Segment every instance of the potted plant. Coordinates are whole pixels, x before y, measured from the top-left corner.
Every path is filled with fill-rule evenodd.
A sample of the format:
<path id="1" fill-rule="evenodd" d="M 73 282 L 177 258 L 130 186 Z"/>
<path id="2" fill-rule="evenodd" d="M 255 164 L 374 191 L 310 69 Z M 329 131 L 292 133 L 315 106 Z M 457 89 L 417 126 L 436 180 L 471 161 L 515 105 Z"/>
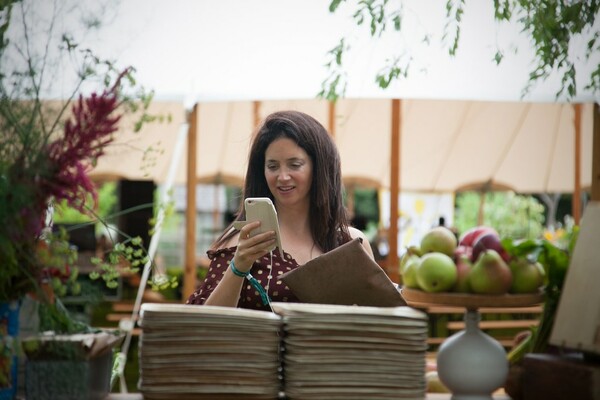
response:
<path id="1" fill-rule="evenodd" d="M 27 296 L 36 300 L 37 332 L 51 331 L 58 335 L 70 335 L 76 344 L 52 343 L 45 338 L 26 340 L 23 347 L 30 360 L 47 360 L 58 355 L 72 361 L 81 359 L 81 349 L 85 348 L 84 357 L 99 353 L 98 344 L 110 349 L 116 342 L 96 330 L 71 318 L 57 297 L 65 286 L 77 292 L 77 251 L 70 245 L 66 231 L 52 232 L 52 203 L 61 201 L 97 221 L 94 208 L 87 205 L 89 200 L 96 204 L 96 188 L 87 173 L 113 140 L 123 113 L 139 111 L 140 117 L 135 129 L 154 118 L 145 114 L 152 96 L 136 86 L 132 68 L 116 68 L 113 62 L 99 59 L 88 49 L 81 49 L 69 34 L 54 32 L 61 11 L 57 8 L 50 18 L 47 31 L 37 25 L 47 20 L 30 16 L 36 9 L 27 1 L 13 0 L 0 4 L 0 64 L 3 68 L 0 77 L 0 400 L 15 397 L 16 388 L 14 355 L 18 353 L 18 330 L 13 324 L 20 302 Z M 131 269 L 145 262 L 146 254 L 139 240 L 134 238 L 118 244 L 103 257 L 95 260 L 98 267 L 97 275 L 102 276 L 109 286 L 114 286 L 122 264 Z M 57 74 L 63 74 L 64 67 L 51 61 L 66 57 L 76 61 L 73 89 L 62 101 L 45 102 L 42 95 Z M 75 335 L 95 335 L 91 346 L 89 338 Z M 56 45 L 56 53 L 50 53 L 51 45 Z M 23 29 L 27 32 L 22 38 L 18 31 Z M 45 43 L 40 53 L 38 43 Z"/>

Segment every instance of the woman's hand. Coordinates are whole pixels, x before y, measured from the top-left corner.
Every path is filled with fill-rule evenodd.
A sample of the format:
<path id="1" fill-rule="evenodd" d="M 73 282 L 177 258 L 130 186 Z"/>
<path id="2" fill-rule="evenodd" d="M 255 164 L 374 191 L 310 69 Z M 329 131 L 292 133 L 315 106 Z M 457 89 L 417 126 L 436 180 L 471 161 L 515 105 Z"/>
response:
<path id="1" fill-rule="evenodd" d="M 246 272 L 250 270 L 253 264 L 257 259 L 266 254 L 276 241 L 275 231 L 269 231 L 250 237 L 250 232 L 260 226 L 260 221 L 254 221 L 241 228 L 238 241 L 237 249 L 234 256 L 234 262 L 237 269 L 242 272 Z"/>

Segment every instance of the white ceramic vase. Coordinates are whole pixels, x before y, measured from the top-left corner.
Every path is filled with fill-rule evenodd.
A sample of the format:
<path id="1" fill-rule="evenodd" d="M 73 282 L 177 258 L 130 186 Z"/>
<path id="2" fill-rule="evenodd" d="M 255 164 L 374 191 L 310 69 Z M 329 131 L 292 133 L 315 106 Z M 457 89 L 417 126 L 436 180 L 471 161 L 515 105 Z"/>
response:
<path id="1" fill-rule="evenodd" d="M 505 350 L 499 342 L 480 330 L 479 325 L 480 316 L 477 310 L 467 310 L 465 314 L 465 321 L 466 329 L 455 334 L 444 341 L 438 350 L 437 361 L 439 378 L 452 392 L 452 400 L 492 400 L 492 393 L 504 384 L 508 373 L 508 363 Z"/>

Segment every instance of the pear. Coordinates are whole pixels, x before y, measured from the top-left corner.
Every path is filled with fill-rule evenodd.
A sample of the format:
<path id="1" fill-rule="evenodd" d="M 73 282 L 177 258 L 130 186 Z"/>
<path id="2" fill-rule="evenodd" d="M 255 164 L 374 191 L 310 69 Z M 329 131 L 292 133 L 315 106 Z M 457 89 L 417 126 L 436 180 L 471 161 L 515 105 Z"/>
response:
<path id="1" fill-rule="evenodd" d="M 463 254 L 457 257 L 456 265 L 457 271 L 457 280 L 453 288 L 453 291 L 462 293 L 466 293 L 471 292 L 469 281 L 469 275 L 472 269 L 473 265 L 470 258 L 467 254 Z"/>
<path id="2" fill-rule="evenodd" d="M 414 258 L 415 257 L 419 258 L 422 254 L 420 248 L 417 246 L 411 246 L 407 247 L 406 252 L 401 256 L 400 263 L 400 274 L 402 275 L 406 264 L 409 260 Z"/>
<path id="3" fill-rule="evenodd" d="M 531 262 L 524 258 L 520 258 L 512 261 L 509 265 L 513 276 L 513 280 L 510 291 L 513 293 L 532 293 L 537 291 L 544 283 L 545 272 L 543 266 L 538 262 Z"/>
<path id="4" fill-rule="evenodd" d="M 437 371 L 430 371 L 426 373 L 425 377 L 426 383 L 426 393 L 452 393 L 444 384 L 440 379 Z"/>
<path id="5" fill-rule="evenodd" d="M 421 262 L 421 258 L 415 255 L 413 255 L 405 264 L 403 269 L 402 276 L 402 281 L 403 285 L 409 288 L 420 288 L 417 282 L 416 273 L 419 267 Z"/>
<path id="6" fill-rule="evenodd" d="M 512 284 L 512 274 L 510 269 L 496 250 L 489 249 L 483 251 L 471 270 L 468 280 L 471 289 L 474 293 L 483 294 L 503 294 L 508 292 Z"/>

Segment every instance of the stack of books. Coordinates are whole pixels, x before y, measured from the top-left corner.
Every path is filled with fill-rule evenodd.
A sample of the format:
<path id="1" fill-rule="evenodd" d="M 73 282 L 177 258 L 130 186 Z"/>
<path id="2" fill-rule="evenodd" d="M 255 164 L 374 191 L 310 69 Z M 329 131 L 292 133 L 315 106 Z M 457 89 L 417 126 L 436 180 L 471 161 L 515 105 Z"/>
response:
<path id="1" fill-rule="evenodd" d="M 142 304 L 140 324 L 143 330 L 140 340 L 140 380 L 139 387 L 145 399 L 154 400 L 185 399 L 206 399 L 217 400 L 240 399 L 277 399 L 281 392 L 280 343 L 281 316 L 268 312 L 221 307 L 169 304 Z"/>
<path id="2" fill-rule="evenodd" d="M 362 399 L 424 399 L 426 390 L 425 373 L 425 360 L 427 332 L 427 317 L 424 313 L 408 307 L 385 308 L 292 303 L 272 303 L 273 310 L 283 317 L 284 343 L 282 350 L 285 395 L 289 400 L 298 399 Z"/>

